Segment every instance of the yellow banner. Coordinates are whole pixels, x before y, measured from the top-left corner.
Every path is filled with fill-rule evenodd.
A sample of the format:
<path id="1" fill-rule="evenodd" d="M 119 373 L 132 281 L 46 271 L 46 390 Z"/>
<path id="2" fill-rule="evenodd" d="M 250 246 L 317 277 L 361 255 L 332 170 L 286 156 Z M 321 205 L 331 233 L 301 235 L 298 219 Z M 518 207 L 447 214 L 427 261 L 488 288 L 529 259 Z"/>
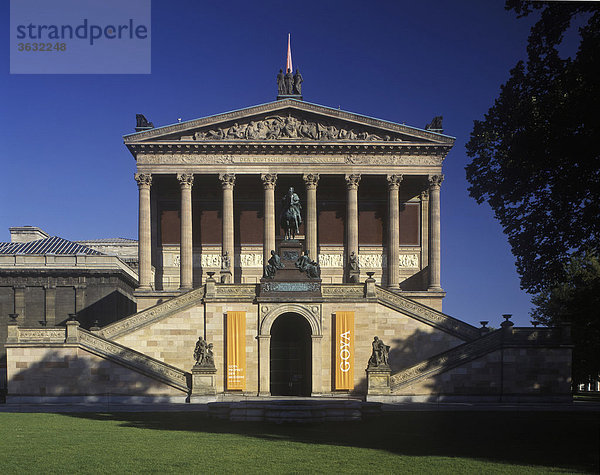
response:
<path id="1" fill-rule="evenodd" d="M 335 390 L 350 390 L 354 388 L 354 312 L 336 312 L 335 317 L 335 331 L 336 335 L 335 340 L 336 363 L 335 374 Z"/>
<path id="2" fill-rule="evenodd" d="M 227 347 L 226 355 L 227 365 L 227 390 L 244 390 L 246 387 L 246 343 L 245 339 L 246 323 L 246 312 L 242 311 L 227 311 L 226 325 Z"/>

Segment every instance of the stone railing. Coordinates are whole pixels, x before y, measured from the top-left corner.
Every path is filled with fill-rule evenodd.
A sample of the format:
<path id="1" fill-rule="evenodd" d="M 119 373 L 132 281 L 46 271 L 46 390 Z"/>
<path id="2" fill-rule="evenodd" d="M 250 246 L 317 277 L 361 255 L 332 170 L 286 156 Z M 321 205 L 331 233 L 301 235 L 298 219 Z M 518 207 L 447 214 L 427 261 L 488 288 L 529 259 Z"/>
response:
<path id="1" fill-rule="evenodd" d="M 22 328 L 15 325 L 10 325 L 8 328 L 7 343 L 65 343 L 67 337 L 65 328 Z"/>
<path id="2" fill-rule="evenodd" d="M 379 287 L 377 287 L 375 292 L 378 302 L 400 312 L 407 314 L 416 319 L 455 336 L 463 340 L 470 341 L 480 337 L 480 330 L 473 326 L 442 313 L 402 296 Z"/>
<path id="3" fill-rule="evenodd" d="M 78 344 L 85 349 L 106 359 L 110 360 L 139 372 L 151 378 L 161 381 L 185 392 L 189 390 L 189 381 L 191 381 L 191 374 L 153 358 L 84 330 L 78 328 Z"/>
<path id="4" fill-rule="evenodd" d="M 365 292 L 365 284 L 322 284 L 322 293 L 323 297 L 329 300 L 346 299 L 360 299 L 364 298 Z"/>
<path id="5" fill-rule="evenodd" d="M 443 372 L 479 357 L 501 347 L 503 339 L 502 330 L 497 330 L 486 335 L 474 341 L 463 344 L 450 350 L 430 358 L 426 360 L 392 375 L 390 383 L 392 392 L 401 387 L 427 377 Z"/>
<path id="6" fill-rule="evenodd" d="M 136 330 L 144 326 L 155 322 L 165 318 L 177 312 L 187 308 L 198 302 L 203 298 L 205 291 L 204 286 L 184 294 L 125 318 L 109 325 L 101 329 L 97 334 L 105 338 L 114 339 Z"/>
<path id="7" fill-rule="evenodd" d="M 216 293 L 215 297 L 221 299 L 225 298 L 228 299 L 241 299 L 245 300 L 250 299 L 255 299 L 257 292 L 257 284 L 216 284 Z"/>

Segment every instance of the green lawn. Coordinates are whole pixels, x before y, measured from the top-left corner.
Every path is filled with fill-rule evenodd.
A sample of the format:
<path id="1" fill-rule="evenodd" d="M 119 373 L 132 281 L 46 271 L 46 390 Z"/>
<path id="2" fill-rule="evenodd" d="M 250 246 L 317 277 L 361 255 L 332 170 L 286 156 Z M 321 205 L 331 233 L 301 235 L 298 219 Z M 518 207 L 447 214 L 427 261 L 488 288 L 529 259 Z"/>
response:
<path id="1" fill-rule="evenodd" d="M 244 473 L 272 472 L 285 473 L 321 472 L 340 473 L 528 473 L 598 471 L 599 431 L 600 413 L 482 412 L 407 412 L 388 415 L 357 423 L 332 423 L 309 425 L 278 425 L 263 423 L 235 423 L 212 420 L 196 413 L 39 414 L 0 413 L 0 473 L 66 473 L 79 472 L 112 473 L 140 472 L 221 473 L 225 472 Z"/>

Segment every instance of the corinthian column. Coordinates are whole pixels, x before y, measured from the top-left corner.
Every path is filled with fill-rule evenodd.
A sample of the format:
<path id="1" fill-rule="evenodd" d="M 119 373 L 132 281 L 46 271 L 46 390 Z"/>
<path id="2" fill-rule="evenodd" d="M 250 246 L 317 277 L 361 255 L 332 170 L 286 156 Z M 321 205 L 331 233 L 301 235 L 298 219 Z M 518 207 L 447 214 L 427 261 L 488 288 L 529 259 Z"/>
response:
<path id="1" fill-rule="evenodd" d="M 347 241 L 346 258 L 348 262 L 353 252 L 358 260 L 358 199 L 357 194 L 358 186 L 360 181 L 361 175 L 357 174 L 346 174 L 345 177 L 347 189 L 347 210 L 346 229 Z"/>
<path id="2" fill-rule="evenodd" d="M 263 265 L 266 265 L 270 257 L 270 251 L 275 249 L 275 214 L 274 191 L 277 175 L 275 174 L 261 174 L 264 192 L 264 226 L 263 249 Z"/>
<path id="3" fill-rule="evenodd" d="M 233 191 L 235 180 L 235 174 L 219 174 L 219 179 L 220 179 L 223 191 L 222 234 L 222 254 L 227 255 L 231 266 L 229 270 L 233 274 L 234 261 L 234 233 L 233 210 Z"/>
<path id="4" fill-rule="evenodd" d="M 401 175 L 387 175 L 388 187 L 388 261 L 387 265 L 388 269 L 388 288 L 399 288 L 399 196 L 399 189 L 403 176 Z"/>
<path id="5" fill-rule="evenodd" d="M 444 177 L 443 175 L 434 175 L 429 177 L 429 290 L 441 290 L 441 249 L 440 226 L 440 190 Z"/>
<path id="6" fill-rule="evenodd" d="M 191 290 L 193 283 L 193 258 L 192 227 L 192 187 L 194 178 L 194 174 L 181 173 L 176 175 L 180 184 L 181 192 L 181 215 L 180 224 L 181 228 L 180 237 L 180 290 Z"/>
<path id="7" fill-rule="evenodd" d="M 139 240 L 138 244 L 139 262 L 139 290 L 151 290 L 152 286 L 151 265 L 151 226 L 150 203 L 150 189 L 152 181 L 152 175 L 144 173 L 135 173 L 135 180 L 137 181 L 139 192 Z"/>
<path id="8" fill-rule="evenodd" d="M 307 200 L 306 231 L 306 247 L 312 259 L 317 260 L 318 255 L 317 242 L 317 218 L 316 195 L 319 178 L 319 174 L 304 174 L 303 177 L 306 186 Z"/>

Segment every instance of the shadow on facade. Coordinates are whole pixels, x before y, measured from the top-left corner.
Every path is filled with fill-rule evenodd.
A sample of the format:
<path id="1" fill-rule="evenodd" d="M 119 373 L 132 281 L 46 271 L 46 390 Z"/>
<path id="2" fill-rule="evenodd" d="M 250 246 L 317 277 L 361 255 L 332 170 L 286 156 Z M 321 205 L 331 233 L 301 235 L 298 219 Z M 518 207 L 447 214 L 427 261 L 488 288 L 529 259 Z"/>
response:
<path id="1" fill-rule="evenodd" d="M 60 351 L 55 350 L 46 352 L 43 358 L 14 374 L 8 383 L 8 399 L 12 396 L 32 398 L 58 398 L 41 402 L 65 403 L 80 402 L 82 397 L 86 397 L 86 402 L 96 402 L 101 404 L 120 403 L 164 403 L 173 402 L 169 396 L 179 396 L 185 398 L 185 393 L 171 389 L 168 385 L 106 359 L 101 359 L 79 348 L 77 355 L 69 354 L 71 348 Z"/>
<path id="2" fill-rule="evenodd" d="M 104 326 L 136 313 L 136 303 L 127 296 L 116 290 L 83 309 L 77 314 L 77 318 L 82 328 L 87 329 L 91 328 L 98 321 L 99 326 Z M 65 321 L 60 324 L 64 325 Z"/>

